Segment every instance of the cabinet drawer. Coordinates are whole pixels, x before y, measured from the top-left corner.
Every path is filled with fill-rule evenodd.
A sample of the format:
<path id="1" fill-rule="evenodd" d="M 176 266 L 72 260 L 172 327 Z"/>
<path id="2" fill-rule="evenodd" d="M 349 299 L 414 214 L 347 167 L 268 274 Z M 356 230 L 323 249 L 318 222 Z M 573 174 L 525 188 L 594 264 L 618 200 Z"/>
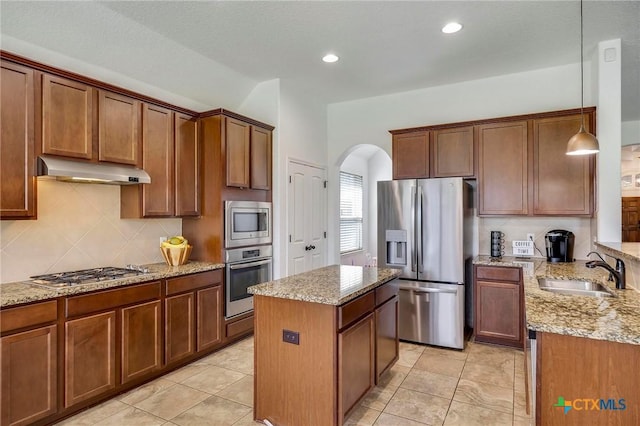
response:
<path id="1" fill-rule="evenodd" d="M 229 323 L 226 326 L 226 331 L 225 335 L 228 339 L 245 333 L 253 330 L 254 326 L 254 316 L 252 315 L 248 317 L 235 322 Z"/>
<path id="2" fill-rule="evenodd" d="M 369 291 L 369 292 L 343 305 L 338 307 L 338 328 L 341 329 L 347 326 L 356 320 L 362 317 L 367 313 L 372 311 L 375 306 L 375 291 Z"/>
<path id="3" fill-rule="evenodd" d="M 398 283 L 397 279 L 393 279 L 395 280 L 390 281 L 375 289 L 375 306 L 379 306 L 391 298 L 398 294 Z"/>
<path id="4" fill-rule="evenodd" d="M 167 279 L 166 282 L 166 294 L 167 296 L 200 288 L 209 286 L 215 284 L 220 284 L 222 281 L 222 270 L 214 270 L 175 278 Z"/>
<path id="5" fill-rule="evenodd" d="M 519 282 L 520 280 L 520 268 L 506 267 L 495 267 L 478 266 L 476 269 L 476 279 L 483 279 Z"/>
<path id="6" fill-rule="evenodd" d="M 137 302 L 160 298 L 160 281 L 156 281 L 150 283 L 132 286 L 90 294 L 71 297 L 67 298 L 66 302 L 65 311 L 66 318 L 96 312 L 103 310 L 119 308 Z"/>
<path id="7" fill-rule="evenodd" d="M 57 318 L 57 300 L 52 300 L 46 302 L 6 309 L 0 310 L 0 332 L 4 332 L 55 321 Z"/>

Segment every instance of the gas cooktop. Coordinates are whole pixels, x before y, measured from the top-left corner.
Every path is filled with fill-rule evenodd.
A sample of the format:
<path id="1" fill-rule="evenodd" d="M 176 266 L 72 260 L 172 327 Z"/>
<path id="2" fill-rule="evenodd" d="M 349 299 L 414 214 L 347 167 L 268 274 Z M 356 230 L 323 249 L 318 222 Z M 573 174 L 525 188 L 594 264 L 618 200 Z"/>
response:
<path id="1" fill-rule="evenodd" d="M 126 268 L 110 267 L 104 267 L 65 272 L 31 276 L 32 284 L 44 286 L 48 288 L 57 288 L 66 287 L 83 284 L 87 284 L 123 278 L 148 273 L 146 268 L 128 264 Z"/>

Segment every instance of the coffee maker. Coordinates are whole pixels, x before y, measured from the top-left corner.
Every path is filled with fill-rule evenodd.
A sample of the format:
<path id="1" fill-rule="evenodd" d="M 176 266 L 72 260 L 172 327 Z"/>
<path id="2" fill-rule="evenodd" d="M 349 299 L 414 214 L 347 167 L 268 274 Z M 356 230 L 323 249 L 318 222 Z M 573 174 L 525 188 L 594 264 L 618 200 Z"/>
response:
<path id="1" fill-rule="evenodd" d="M 547 262 L 573 262 L 574 235 L 572 232 L 565 230 L 552 230 L 546 233 L 545 239 L 547 258 Z"/>

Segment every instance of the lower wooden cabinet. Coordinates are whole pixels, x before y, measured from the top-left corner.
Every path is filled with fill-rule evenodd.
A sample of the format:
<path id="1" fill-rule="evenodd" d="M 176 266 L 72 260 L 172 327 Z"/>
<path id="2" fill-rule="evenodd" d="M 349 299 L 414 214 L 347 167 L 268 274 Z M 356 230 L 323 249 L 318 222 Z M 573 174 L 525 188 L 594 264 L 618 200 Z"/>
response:
<path id="1" fill-rule="evenodd" d="M 165 298 L 165 345 L 166 363 L 169 364 L 180 360 L 193 354 L 194 352 L 194 335 L 193 331 L 194 311 L 194 299 L 193 292 Z"/>
<path id="2" fill-rule="evenodd" d="M 56 413 L 57 409 L 57 325 L 52 325 L 7 336 L 0 339 L 1 351 L 1 425 L 25 425 Z"/>
<path id="3" fill-rule="evenodd" d="M 216 286 L 196 291 L 197 315 L 197 351 L 199 352 L 215 346 L 222 343 L 221 321 L 223 314 L 222 285 Z"/>
<path id="4" fill-rule="evenodd" d="M 476 341 L 513 346 L 523 348 L 524 306 L 524 294 L 520 268 L 484 266 L 475 266 L 474 290 L 475 308 L 474 332 Z"/>
<path id="5" fill-rule="evenodd" d="M 340 398 L 339 414 L 346 415 L 367 392 L 375 386 L 375 326 L 374 313 L 370 314 L 338 334 L 338 394 Z"/>
<path id="6" fill-rule="evenodd" d="M 376 383 L 378 383 L 380 376 L 392 366 L 396 362 L 399 357 L 398 332 L 398 297 L 395 296 L 375 309 L 376 336 Z"/>
<path id="7" fill-rule="evenodd" d="M 162 365 L 161 326 L 161 301 L 153 301 L 128 307 L 121 309 L 121 383 L 125 383 L 160 369 Z"/>

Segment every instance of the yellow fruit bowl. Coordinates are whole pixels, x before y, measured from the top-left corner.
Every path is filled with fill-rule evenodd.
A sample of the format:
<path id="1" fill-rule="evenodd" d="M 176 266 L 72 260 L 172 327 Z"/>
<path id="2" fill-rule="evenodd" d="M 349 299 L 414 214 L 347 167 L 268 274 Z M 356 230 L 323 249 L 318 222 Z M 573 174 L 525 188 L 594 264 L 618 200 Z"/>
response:
<path id="1" fill-rule="evenodd" d="M 192 248 L 191 244 L 186 246 L 178 247 L 159 247 L 167 264 L 173 266 L 182 265 L 188 262 L 188 261 Z"/>

